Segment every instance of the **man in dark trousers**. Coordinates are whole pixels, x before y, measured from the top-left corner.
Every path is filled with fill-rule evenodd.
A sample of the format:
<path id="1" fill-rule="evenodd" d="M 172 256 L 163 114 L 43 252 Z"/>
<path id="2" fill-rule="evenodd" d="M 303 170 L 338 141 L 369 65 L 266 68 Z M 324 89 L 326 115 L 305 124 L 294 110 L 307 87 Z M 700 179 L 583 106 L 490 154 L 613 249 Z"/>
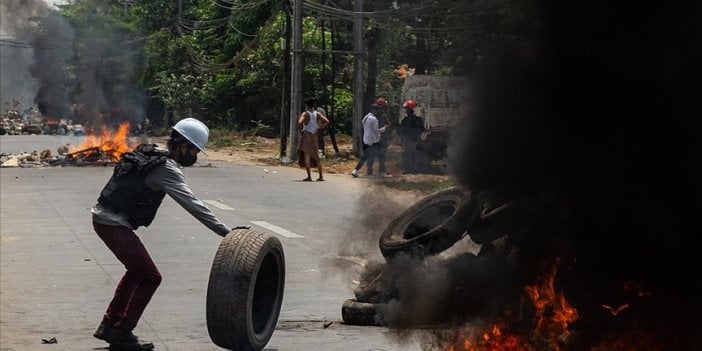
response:
<path id="1" fill-rule="evenodd" d="M 405 102 L 402 106 L 405 108 L 406 116 L 401 122 L 398 132 L 401 136 L 404 148 L 403 159 L 402 165 L 404 173 L 417 173 L 418 171 L 417 148 L 421 140 L 421 134 L 425 131 L 424 120 L 423 118 L 415 114 L 414 110 L 417 105 L 415 101 L 410 99 Z"/>
<path id="2" fill-rule="evenodd" d="M 379 166 L 379 177 L 391 177 L 391 175 L 387 173 L 386 166 L 386 162 L 387 150 L 389 146 L 391 131 L 394 126 L 392 124 L 387 114 L 387 102 L 385 98 L 379 97 L 376 101 L 376 103 L 379 107 L 377 118 L 379 128 L 386 128 L 386 130 L 381 134 L 377 149 L 376 149 Z"/>
<path id="3" fill-rule="evenodd" d="M 317 138 L 318 148 L 321 153 L 320 157 L 326 157 L 326 151 L 324 137 L 324 128 L 322 128 L 318 131 L 317 136 Z M 328 115 L 326 111 L 323 107 L 319 106 L 319 104 L 318 100 L 314 99 L 314 107 L 316 112 L 328 118 L 329 119 Z"/>
<path id="4" fill-rule="evenodd" d="M 186 118 L 173 125 L 171 136 L 167 143 L 168 150 L 159 149 L 156 144 L 141 144 L 133 152 L 125 153 L 114 169 L 114 173 L 101 192 L 97 203 L 92 209 L 94 230 L 127 270 L 118 285 L 94 337 L 109 342 L 110 349 L 127 350 L 152 350 L 154 345 L 135 336 L 132 332 L 161 281 L 161 275 L 146 249 L 134 231 L 141 226 L 148 226 L 154 218 L 163 198 L 167 194 L 192 215 L 211 230 L 222 237 L 226 236 L 232 229 L 218 220 L 215 215 L 190 191 L 180 167 L 194 165 L 199 152 L 204 150 L 208 140 L 209 130 L 205 124 L 195 118 Z"/>
<path id="5" fill-rule="evenodd" d="M 364 163 L 367 163 L 367 170 L 366 174 L 369 176 L 373 176 L 373 166 L 381 138 L 381 134 L 385 131 L 385 127 L 380 128 L 378 122 L 377 115 L 379 111 L 379 106 L 376 104 L 372 104 L 369 114 L 366 114 L 362 120 L 363 132 L 363 155 L 351 173 L 354 178 L 359 176 L 358 172 L 362 167 Z"/>

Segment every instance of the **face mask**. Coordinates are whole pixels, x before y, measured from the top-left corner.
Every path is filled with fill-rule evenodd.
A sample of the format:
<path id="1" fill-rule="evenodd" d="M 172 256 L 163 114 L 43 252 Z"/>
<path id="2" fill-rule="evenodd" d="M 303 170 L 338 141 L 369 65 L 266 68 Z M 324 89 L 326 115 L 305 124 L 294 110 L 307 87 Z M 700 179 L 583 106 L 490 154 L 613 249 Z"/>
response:
<path id="1" fill-rule="evenodd" d="M 188 167 L 193 165 L 197 160 L 197 155 L 198 154 L 194 155 L 190 152 L 189 148 L 187 151 L 180 155 L 179 159 L 178 160 L 179 164 L 185 167 Z"/>
<path id="2" fill-rule="evenodd" d="M 182 166 L 187 167 L 192 166 L 197 160 L 197 156 L 189 153 L 183 155 L 179 158 L 179 162 Z"/>

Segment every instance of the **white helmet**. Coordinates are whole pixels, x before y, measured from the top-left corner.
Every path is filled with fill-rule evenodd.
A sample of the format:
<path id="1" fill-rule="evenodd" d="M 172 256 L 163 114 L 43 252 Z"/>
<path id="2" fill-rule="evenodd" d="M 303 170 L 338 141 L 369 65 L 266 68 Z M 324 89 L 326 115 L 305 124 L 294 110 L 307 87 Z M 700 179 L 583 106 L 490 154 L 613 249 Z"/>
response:
<path id="1" fill-rule="evenodd" d="M 205 152 L 205 147 L 208 141 L 209 133 L 209 128 L 202 122 L 194 118 L 186 118 L 177 122 L 172 128 L 185 138 L 202 152 Z"/>

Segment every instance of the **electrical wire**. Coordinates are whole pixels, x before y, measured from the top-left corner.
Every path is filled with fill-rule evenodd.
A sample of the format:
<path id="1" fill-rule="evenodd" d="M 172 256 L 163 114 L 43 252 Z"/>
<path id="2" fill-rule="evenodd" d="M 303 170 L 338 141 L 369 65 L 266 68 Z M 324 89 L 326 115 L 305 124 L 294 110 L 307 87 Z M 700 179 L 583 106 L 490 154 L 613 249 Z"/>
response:
<path id="1" fill-rule="evenodd" d="M 270 2 L 267 0 L 260 0 L 241 4 L 237 1 L 229 0 L 214 0 L 214 4 L 219 7 L 230 10 L 236 10 L 236 11 L 253 9 Z"/>
<path id="2" fill-rule="evenodd" d="M 198 71 L 205 72 L 211 72 L 225 70 L 230 68 L 235 63 L 257 43 L 260 37 L 259 34 L 248 34 L 235 27 L 230 21 L 232 15 L 208 21 L 201 21 L 181 19 L 178 23 L 177 29 L 181 35 L 186 31 L 192 33 L 198 30 L 203 30 L 217 28 L 226 23 L 232 29 L 242 36 L 252 38 L 235 56 L 224 62 L 215 62 L 215 60 L 208 58 L 206 54 L 202 52 L 198 52 L 189 41 L 185 41 L 185 46 L 188 53 L 194 66 Z M 214 0 L 215 5 L 234 11 L 251 9 L 266 4 L 268 0 L 261 0 L 237 6 L 235 6 L 235 1 L 227 0 Z M 275 18 L 275 13 L 265 22 L 268 22 Z M 225 3 L 233 6 L 225 6 L 220 3 Z"/>

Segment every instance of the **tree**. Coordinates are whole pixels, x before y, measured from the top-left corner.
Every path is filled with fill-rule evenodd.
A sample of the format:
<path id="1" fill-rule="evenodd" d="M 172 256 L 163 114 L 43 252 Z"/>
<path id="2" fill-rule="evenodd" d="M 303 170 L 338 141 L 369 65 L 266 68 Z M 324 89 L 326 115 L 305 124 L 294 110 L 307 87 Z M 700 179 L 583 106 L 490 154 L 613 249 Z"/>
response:
<path id="1" fill-rule="evenodd" d="M 184 2 L 180 17 L 177 1 L 157 0 L 131 3 L 126 16 L 121 5 L 105 0 L 92 1 L 76 0 L 62 7 L 60 11 L 77 33 L 71 44 L 76 53 L 69 65 L 70 99 L 85 104 L 81 114 L 87 119 L 100 112 L 116 115 L 146 116 L 155 121 L 168 110 L 190 114 L 215 126 L 244 129 L 263 124 L 278 128 L 282 102 L 282 39 L 284 35 L 284 20 L 279 1 L 217 2 L 202 0 Z M 366 45 L 364 107 L 379 95 L 386 96 L 393 107 L 400 104 L 402 81 L 392 70 L 403 64 L 414 66 L 418 73 L 445 74 L 469 74 L 485 48 L 495 41 L 515 40 L 536 23 L 525 2 L 476 0 L 465 2 L 454 0 L 411 0 L 403 1 L 380 0 L 366 3 L 364 38 Z M 335 127 L 350 133 L 352 117 L 352 55 L 351 20 L 354 16 L 352 0 L 332 2 L 321 0 L 305 3 L 303 27 L 304 67 L 302 76 L 304 96 L 328 97 L 329 113 L 334 115 Z"/>
<path id="2" fill-rule="evenodd" d="M 145 98 L 145 92 L 137 83 L 139 62 L 142 56 L 143 41 L 134 25 L 125 18 L 121 7 L 113 2 L 104 0 L 95 1 L 77 0 L 62 7 L 62 14 L 75 30 L 75 36 L 73 40 L 74 56 L 70 70 L 73 74 L 72 88 L 70 99 L 81 106 L 76 110 L 78 121 L 94 121 L 98 115 L 105 116 L 101 123 L 117 123 L 123 120 L 141 121 L 145 116 L 143 109 Z"/>

